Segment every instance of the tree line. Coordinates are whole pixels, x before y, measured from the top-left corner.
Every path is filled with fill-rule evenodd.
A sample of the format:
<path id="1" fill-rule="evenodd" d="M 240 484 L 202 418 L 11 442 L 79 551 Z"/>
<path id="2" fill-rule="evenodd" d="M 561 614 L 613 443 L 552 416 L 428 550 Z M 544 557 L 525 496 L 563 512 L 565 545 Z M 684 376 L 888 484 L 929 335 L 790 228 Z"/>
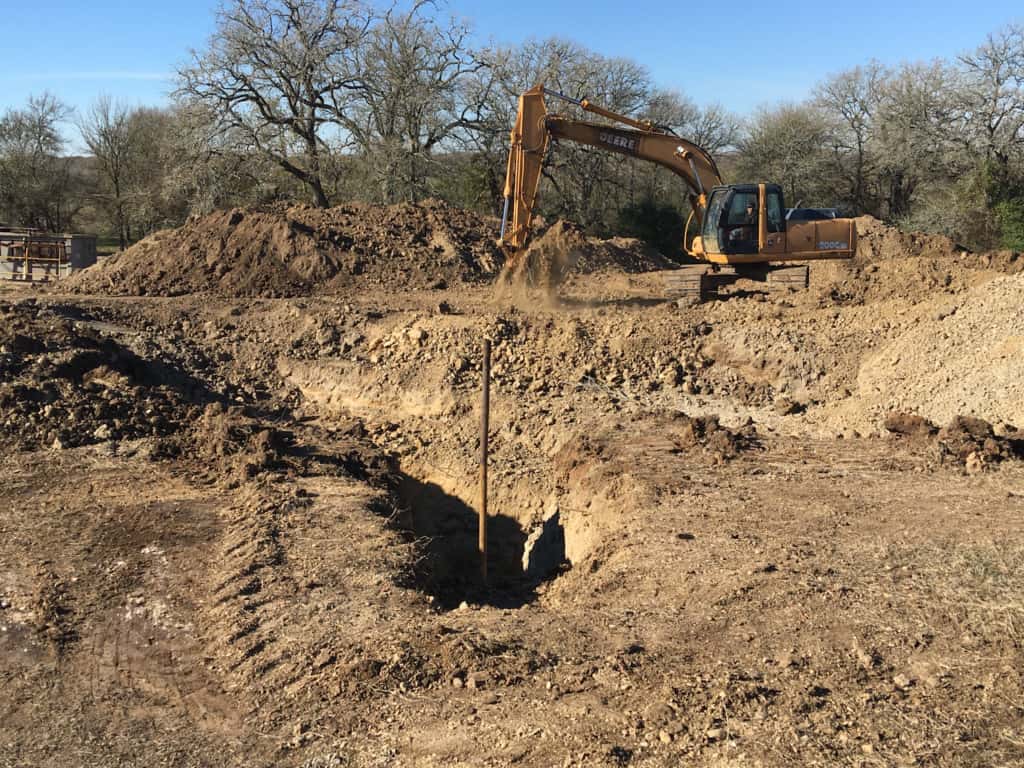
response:
<path id="1" fill-rule="evenodd" d="M 949 234 L 970 246 L 1024 248 L 1024 26 L 1011 25 L 990 34 L 976 49 L 946 60 L 889 67 L 874 61 L 822 79 L 805 101 L 767 106 L 741 118 L 718 104 L 697 105 L 681 91 L 664 88 L 634 59 L 609 57 L 567 40 L 553 38 L 503 46 L 473 46 L 470 29 L 427 0 L 383 10 L 359 0 L 231 0 L 218 12 L 214 36 L 177 71 L 170 107 L 127 107 L 102 96 L 83 114 L 76 115 L 48 93 L 0 116 L 0 221 L 61 231 L 87 224 L 124 246 L 156 229 L 181 224 L 189 215 L 227 206 L 301 199 L 322 207 L 353 199 L 388 204 L 437 197 L 487 213 L 500 210 L 508 137 L 520 93 L 536 83 L 665 126 L 711 151 L 730 181 L 766 180 L 782 184 L 789 204 L 838 208 L 849 215 L 869 214 L 918 229 Z M 677 247 L 688 205 L 680 181 L 665 170 L 597 150 L 564 143 L 549 155 L 539 213 L 576 220 L 594 233 L 639 235 L 669 253 Z M 74 119 L 89 155 L 71 158 L 59 124 Z M 570 104 L 548 106 L 582 117 Z"/>

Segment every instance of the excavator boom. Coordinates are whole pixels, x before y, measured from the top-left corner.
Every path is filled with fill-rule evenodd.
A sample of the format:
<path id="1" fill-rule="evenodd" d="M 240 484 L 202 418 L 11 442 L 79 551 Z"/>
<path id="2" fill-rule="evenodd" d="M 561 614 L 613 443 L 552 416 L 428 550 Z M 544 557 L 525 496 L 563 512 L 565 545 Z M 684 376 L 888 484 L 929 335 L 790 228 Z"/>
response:
<path id="1" fill-rule="evenodd" d="M 714 187 L 722 184 L 721 176 L 714 161 L 705 150 L 650 123 L 621 115 L 583 100 L 577 101 L 549 91 L 538 85 L 521 95 L 516 122 L 512 130 L 504 194 L 505 206 L 499 243 L 511 257 L 525 246 L 530 234 L 530 224 L 544 161 L 551 139 L 563 139 L 652 162 L 667 168 L 681 177 L 687 186 L 691 204 L 699 224 L 706 205 L 706 195 Z M 548 113 L 545 94 L 571 101 L 585 110 L 632 127 L 622 127 L 570 119 Z"/>
<path id="2" fill-rule="evenodd" d="M 550 139 L 546 124 L 548 113 L 539 85 L 520 96 L 517 117 L 511 133 L 504 194 L 504 207 L 499 243 L 510 258 L 524 247 L 530 235 L 530 221 L 536 198 L 544 160 Z"/>

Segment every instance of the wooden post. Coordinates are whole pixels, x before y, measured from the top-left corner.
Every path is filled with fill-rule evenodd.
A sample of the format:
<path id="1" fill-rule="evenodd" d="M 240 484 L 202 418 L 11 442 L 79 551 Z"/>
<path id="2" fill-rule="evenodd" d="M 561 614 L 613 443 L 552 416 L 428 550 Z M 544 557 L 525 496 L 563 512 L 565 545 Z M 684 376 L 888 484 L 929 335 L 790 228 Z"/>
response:
<path id="1" fill-rule="evenodd" d="M 491 348 L 491 343 L 489 339 L 484 339 L 483 346 L 482 386 L 481 429 L 480 443 L 481 447 L 480 464 L 480 501 L 478 531 L 478 545 L 480 556 L 482 581 L 485 586 L 488 582 L 487 530 L 488 510 L 488 462 L 489 444 L 488 440 L 489 424 L 489 391 Z"/>

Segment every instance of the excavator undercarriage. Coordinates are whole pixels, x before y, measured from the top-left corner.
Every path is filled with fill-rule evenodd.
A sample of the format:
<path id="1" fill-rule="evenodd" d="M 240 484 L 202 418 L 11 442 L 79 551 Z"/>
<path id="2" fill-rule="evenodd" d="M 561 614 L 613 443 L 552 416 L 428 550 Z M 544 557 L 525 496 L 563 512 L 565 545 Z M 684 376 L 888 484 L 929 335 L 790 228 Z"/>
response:
<path id="1" fill-rule="evenodd" d="M 807 288 L 809 284 L 809 267 L 805 265 L 772 265 L 768 264 L 746 265 L 714 265 L 698 264 L 681 266 L 677 269 L 660 272 L 665 296 L 678 299 L 683 303 L 713 298 L 718 295 L 718 289 L 745 279 L 761 283 L 770 291 L 784 291 Z"/>

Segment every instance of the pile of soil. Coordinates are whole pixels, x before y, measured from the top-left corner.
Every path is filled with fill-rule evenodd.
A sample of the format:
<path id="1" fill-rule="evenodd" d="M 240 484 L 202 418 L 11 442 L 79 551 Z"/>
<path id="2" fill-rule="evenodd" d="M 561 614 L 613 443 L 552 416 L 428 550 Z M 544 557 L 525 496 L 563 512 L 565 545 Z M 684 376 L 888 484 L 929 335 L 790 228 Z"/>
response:
<path id="1" fill-rule="evenodd" d="M 749 422 L 736 429 L 729 428 L 721 424 L 717 415 L 709 415 L 692 417 L 680 411 L 673 415 L 672 427 L 669 431 L 669 436 L 673 439 L 677 452 L 684 453 L 699 447 L 720 462 L 736 458 L 741 452 L 755 447 L 758 443 L 756 429 L 753 423 Z"/>
<path id="2" fill-rule="evenodd" d="M 818 290 L 816 301 L 826 304 L 866 304 L 895 300 L 910 303 L 925 301 L 939 294 L 956 294 L 970 289 L 998 274 L 1018 274 L 1024 271 L 1024 258 L 1019 254 L 1008 250 L 980 253 L 970 252 L 946 236 L 904 231 L 870 216 L 863 216 L 856 219 L 859 238 L 856 256 L 848 261 L 815 262 L 811 270 L 811 285 Z"/>
<path id="3" fill-rule="evenodd" d="M 236 486 L 264 471 L 286 470 L 292 465 L 288 454 L 294 450 L 294 439 L 291 433 L 264 424 L 246 414 L 245 409 L 239 406 L 224 407 L 221 403 L 214 402 L 207 406 L 186 437 L 187 444 L 194 448 L 194 455 L 225 478 L 228 485 Z"/>
<path id="4" fill-rule="evenodd" d="M 911 257 L 946 258 L 958 255 L 969 255 L 965 248 L 946 236 L 903 231 L 869 215 L 855 218 L 858 235 L 858 245 L 854 263 L 863 264 L 872 262 Z"/>
<path id="5" fill-rule="evenodd" d="M 401 289 L 442 287 L 449 282 L 470 282 L 493 277 L 503 260 L 494 242 L 495 224 L 487 218 L 431 199 L 421 203 L 386 206 L 352 203 L 324 210 L 304 205 L 218 211 L 193 220 L 178 229 L 159 232 L 62 283 L 62 287 L 81 293 L 169 296 L 205 292 L 228 297 L 285 297 L 335 293 L 351 287 Z"/>
<path id="6" fill-rule="evenodd" d="M 393 457 L 372 444 L 361 420 L 351 419 L 332 430 L 330 436 L 318 435 L 313 428 L 305 428 L 301 434 L 280 427 L 243 406 L 226 406 L 220 402 L 209 403 L 192 425 L 164 447 L 165 452 L 188 456 L 200 460 L 208 477 L 233 488 L 240 486 L 264 473 L 273 472 L 283 477 L 348 477 L 367 482 L 377 488 L 390 488 L 396 484 L 397 467 Z"/>
<path id="7" fill-rule="evenodd" d="M 579 254 L 575 266 L 575 271 L 582 274 L 588 274 L 608 271 L 634 274 L 675 268 L 677 265 L 651 246 L 638 238 L 614 237 L 609 239 L 589 238 L 586 246 Z"/>
<path id="8" fill-rule="evenodd" d="M 1017 459 L 1024 458 L 1024 433 L 1009 425 L 1003 425 L 1002 434 L 997 435 L 989 422 L 976 418 L 959 416 L 955 418 L 945 427 L 938 431 L 936 438 L 942 459 L 964 464 L 968 469 L 976 471 L 1008 459 Z"/>
<path id="9" fill-rule="evenodd" d="M 638 239 L 620 237 L 604 239 L 587 236 L 579 225 L 563 220 L 558 220 L 539 235 L 534 237 L 515 263 L 508 264 L 502 275 L 503 281 L 510 284 L 534 286 L 551 291 L 563 282 L 569 274 L 591 274 L 605 272 L 627 273 L 632 274 L 672 268 L 676 265 L 652 247 Z"/>
<path id="10" fill-rule="evenodd" d="M 944 424 L 958 415 L 968 415 L 1012 423 L 1024 423 L 1024 276 L 1005 276 L 991 279 L 951 301 L 941 303 L 874 353 L 863 357 L 857 377 L 856 394 L 862 407 L 877 406 L 878 411 L 915 409 L 928 418 Z"/>
<path id="11" fill-rule="evenodd" d="M 24 450 L 47 448 L 61 449 L 110 441 L 172 434 L 192 419 L 196 397 L 201 397 L 202 386 L 158 361 L 144 359 L 125 346 L 87 326 L 53 314 L 29 299 L 15 304 L 0 303 L 0 407 L 3 441 Z"/>
<path id="12" fill-rule="evenodd" d="M 760 443 L 755 425 L 750 421 L 734 429 L 721 424 L 718 415 L 691 416 L 681 411 L 671 411 L 660 415 L 658 423 L 662 425 L 659 430 L 668 440 L 670 453 L 691 454 L 701 451 L 716 464 L 734 459 L 744 452 L 757 449 Z M 563 482 L 581 466 L 601 465 L 604 469 L 622 460 L 622 455 L 629 455 L 635 446 L 628 446 L 624 452 L 620 435 L 614 430 L 600 434 L 580 433 L 564 443 L 552 457 L 552 462 Z M 636 466 L 619 468 L 620 472 L 636 471 Z"/>
<path id="13" fill-rule="evenodd" d="M 885 419 L 885 428 L 891 433 L 912 441 L 926 444 L 933 449 L 940 463 L 964 466 L 971 474 L 1010 459 L 1024 459 L 1024 432 L 1011 425 L 1002 424 L 995 428 L 987 421 L 975 417 L 957 416 L 941 429 L 934 423 L 917 414 L 893 412 Z"/>

